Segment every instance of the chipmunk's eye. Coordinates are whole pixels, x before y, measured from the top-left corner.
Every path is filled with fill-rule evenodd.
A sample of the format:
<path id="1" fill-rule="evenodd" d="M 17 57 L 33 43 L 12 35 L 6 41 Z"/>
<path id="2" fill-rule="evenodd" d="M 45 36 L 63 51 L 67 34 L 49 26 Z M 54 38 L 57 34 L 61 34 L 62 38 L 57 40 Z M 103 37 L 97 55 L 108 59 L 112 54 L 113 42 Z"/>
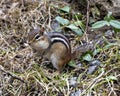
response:
<path id="1" fill-rule="evenodd" d="M 35 39 L 39 39 L 40 37 L 40 35 L 38 33 L 35 37 Z"/>

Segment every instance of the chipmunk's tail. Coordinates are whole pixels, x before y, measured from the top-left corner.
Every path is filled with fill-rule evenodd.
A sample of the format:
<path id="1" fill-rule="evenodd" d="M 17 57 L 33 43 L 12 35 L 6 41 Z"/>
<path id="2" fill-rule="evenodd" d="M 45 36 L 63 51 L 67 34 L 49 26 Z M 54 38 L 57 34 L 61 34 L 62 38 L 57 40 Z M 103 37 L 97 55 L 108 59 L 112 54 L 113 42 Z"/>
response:
<path id="1" fill-rule="evenodd" d="M 87 44 L 86 44 L 79 46 L 74 50 L 73 51 L 71 57 L 71 59 L 74 59 L 79 57 L 84 53 L 91 50 L 93 51 L 94 49 L 94 44 L 93 43 L 89 43 Z"/>

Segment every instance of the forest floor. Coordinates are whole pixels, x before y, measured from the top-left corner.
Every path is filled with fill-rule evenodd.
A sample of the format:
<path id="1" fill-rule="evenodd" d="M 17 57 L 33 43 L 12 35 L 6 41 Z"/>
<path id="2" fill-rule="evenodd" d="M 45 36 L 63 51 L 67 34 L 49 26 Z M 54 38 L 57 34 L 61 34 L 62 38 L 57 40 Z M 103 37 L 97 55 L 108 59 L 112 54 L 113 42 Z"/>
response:
<path id="1" fill-rule="evenodd" d="M 87 12 L 85 6 L 79 6 L 79 3 L 72 2 L 72 4 L 64 1 L 68 1 L 66 0 L 7 0 L 1 0 L 0 3 L 0 96 L 120 96 L 120 32 L 114 32 L 114 29 L 109 27 L 101 28 L 98 30 L 89 30 L 92 28 L 86 28 L 87 27 L 92 25 L 92 23 L 86 24 L 88 17 L 86 17 Z M 29 31 L 35 28 L 41 28 L 44 27 L 46 32 L 51 32 L 59 28 L 60 30 L 64 30 L 64 34 L 68 36 L 71 41 L 71 45 L 72 49 L 83 44 L 83 45 L 89 42 L 96 42 L 93 49 L 88 51 L 84 53 L 79 57 L 75 60 L 72 60 L 65 68 L 61 74 L 56 74 L 56 70 L 52 67 L 52 64 L 46 61 L 40 59 L 40 57 L 36 56 L 31 48 L 27 43 L 27 37 Z M 73 32 L 72 28 L 67 28 L 58 23 L 55 22 L 56 17 L 62 17 L 61 23 L 64 18 L 69 20 L 71 24 L 77 21 L 82 21 L 82 25 L 84 25 L 86 30 L 82 30 L 83 33 L 80 37 L 77 32 Z M 99 18 L 94 15 L 89 15 L 91 22 L 94 21 L 101 20 L 104 18 L 99 17 Z M 60 20 L 57 21 L 60 22 Z"/>

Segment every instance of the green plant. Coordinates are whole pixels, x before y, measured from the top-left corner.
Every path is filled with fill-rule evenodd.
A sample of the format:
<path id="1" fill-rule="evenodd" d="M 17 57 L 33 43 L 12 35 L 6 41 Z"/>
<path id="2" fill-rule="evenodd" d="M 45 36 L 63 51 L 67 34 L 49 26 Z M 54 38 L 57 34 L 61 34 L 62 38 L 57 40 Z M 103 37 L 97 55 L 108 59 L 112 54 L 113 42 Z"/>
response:
<path id="1" fill-rule="evenodd" d="M 117 30 L 118 29 L 120 29 L 120 22 L 118 20 L 114 20 L 116 19 L 112 16 L 112 12 L 108 12 L 108 13 L 104 18 L 104 20 L 98 21 L 96 23 L 92 24 L 92 28 L 95 29 L 100 28 L 106 25 L 108 26 L 112 26 L 113 28 Z"/>
<path id="2" fill-rule="evenodd" d="M 82 36 L 85 29 L 85 26 L 84 23 L 82 22 L 82 20 L 79 20 L 80 17 L 81 17 L 81 14 L 74 14 L 74 16 L 75 18 L 73 18 L 74 20 L 69 20 L 63 17 L 66 17 L 66 15 L 70 14 L 69 15 L 73 15 L 72 13 L 70 13 L 70 7 L 69 6 L 65 6 L 66 7 L 60 8 L 60 12 L 65 13 L 63 16 L 56 16 L 56 18 L 55 19 L 57 22 L 61 24 L 62 28 L 67 28 L 73 31 L 73 32 L 75 32 L 77 35 Z M 61 14 L 61 13 L 60 13 Z M 67 13 L 67 14 L 66 14 Z"/>

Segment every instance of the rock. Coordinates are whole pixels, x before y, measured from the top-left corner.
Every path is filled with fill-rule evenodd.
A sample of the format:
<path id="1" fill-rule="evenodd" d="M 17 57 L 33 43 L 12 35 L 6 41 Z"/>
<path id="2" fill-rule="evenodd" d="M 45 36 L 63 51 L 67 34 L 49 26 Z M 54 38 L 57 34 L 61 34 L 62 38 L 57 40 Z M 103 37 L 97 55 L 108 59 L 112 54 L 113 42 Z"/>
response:
<path id="1" fill-rule="evenodd" d="M 70 93 L 70 95 L 68 96 L 80 96 L 82 92 L 82 90 L 78 89 L 80 90 L 78 90 L 75 92 Z"/>
<path id="2" fill-rule="evenodd" d="M 79 63 L 75 66 L 78 68 L 82 67 L 82 63 Z"/>
<path id="3" fill-rule="evenodd" d="M 91 61 L 89 65 L 90 66 L 87 72 L 87 74 L 91 74 L 96 71 L 96 69 L 100 66 L 101 62 L 98 60 L 93 60 L 95 61 Z"/>
<path id="4" fill-rule="evenodd" d="M 77 77 L 73 77 L 69 79 L 69 85 L 73 87 L 76 87 L 77 83 Z"/>
<path id="5" fill-rule="evenodd" d="M 107 30 L 105 33 L 105 37 L 109 39 L 113 37 L 114 35 L 114 30 Z"/>

